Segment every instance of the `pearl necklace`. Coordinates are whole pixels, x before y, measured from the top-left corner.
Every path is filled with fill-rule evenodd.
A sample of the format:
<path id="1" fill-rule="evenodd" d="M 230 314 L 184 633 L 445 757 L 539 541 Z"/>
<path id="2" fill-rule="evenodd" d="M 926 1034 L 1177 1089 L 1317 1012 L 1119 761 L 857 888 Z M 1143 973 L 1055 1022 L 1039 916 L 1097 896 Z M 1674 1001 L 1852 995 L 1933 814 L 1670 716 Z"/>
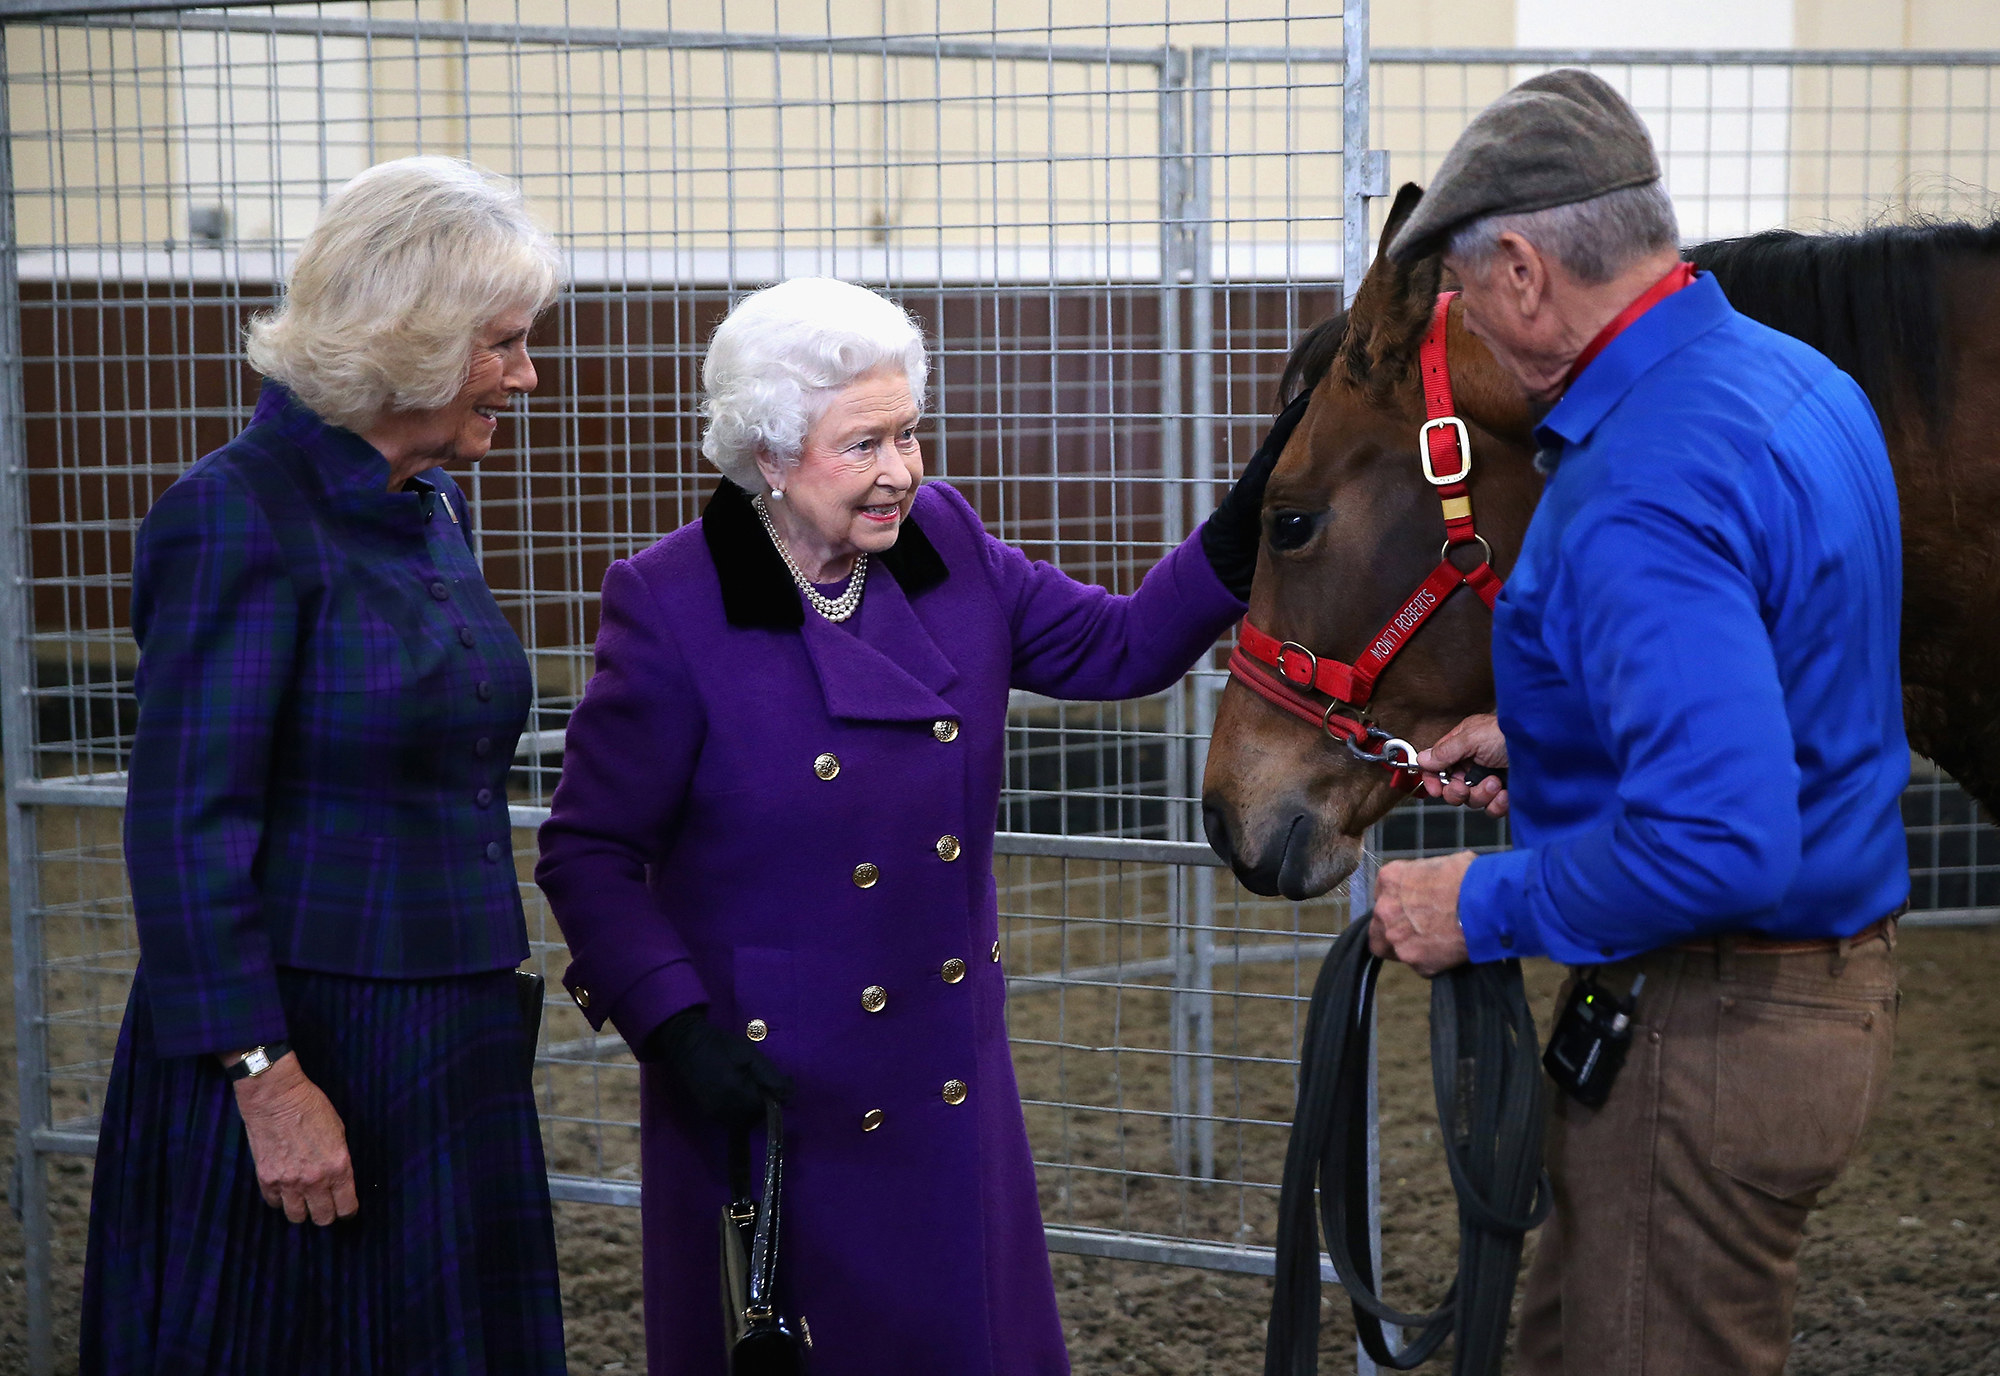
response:
<path id="1" fill-rule="evenodd" d="M 753 506 L 776 550 L 795 583 L 814 610 L 831 622 L 840 623 L 850 618 L 858 608 L 864 586 L 868 556 L 864 551 L 857 556 L 847 587 L 838 599 L 829 599 L 820 592 L 796 564 L 785 541 L 777 530 L 767 509 L 763 496 L 753 498 Z"/>

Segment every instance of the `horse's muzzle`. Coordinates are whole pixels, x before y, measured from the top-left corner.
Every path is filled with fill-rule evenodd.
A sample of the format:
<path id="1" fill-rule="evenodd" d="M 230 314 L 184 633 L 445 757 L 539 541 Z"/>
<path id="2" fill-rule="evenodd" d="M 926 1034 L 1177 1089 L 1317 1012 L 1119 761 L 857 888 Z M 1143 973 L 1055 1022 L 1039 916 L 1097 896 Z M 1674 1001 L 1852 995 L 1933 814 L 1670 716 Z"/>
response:
<path id="1" fill-rule="evenodd" d="M 1212 849 L 1231 866 L 1241 883 L 1257 895 L 1301 901 L 1322 895 L 1342 881 L 1360 862 L 1360 844 L 1354 838 L 1332 834 L 1325 818 L 1302 806 L 1276 810 L 1271 827 L 1261 844 L 1247 838 L 1229 806 L 1212 793 L 1203 800 L 1204 829 Z"/>

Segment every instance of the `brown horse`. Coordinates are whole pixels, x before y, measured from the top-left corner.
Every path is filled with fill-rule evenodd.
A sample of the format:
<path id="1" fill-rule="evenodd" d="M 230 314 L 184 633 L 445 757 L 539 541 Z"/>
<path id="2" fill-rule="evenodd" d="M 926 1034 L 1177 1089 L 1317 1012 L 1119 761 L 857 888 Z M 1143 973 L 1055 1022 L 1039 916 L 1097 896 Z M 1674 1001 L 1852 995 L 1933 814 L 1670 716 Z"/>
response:
<path id="1" fill-rule="evenodd" d="M 2000 466 L 1991 438 L 2000 431 L 2000 225 L 1922 224 L 1879 228 L 1848 237 L 1771 233 L 1702 245 L 1689 254 L 1743 312 L 1819 348 L 1860 383 L 1881 417 L 1899 487 L 1906 564 L 1902 663 L 1910 743 L 1956 778 L 1989 812 L 2000 811 L 2000 641 L 1992 610 L 2000 604 Z M 1279 391 L 1313 395 L 1271 478 L 1265 500 L 1265 534 L 1249 608 L 1252 624 L 1321 654 L 1352 660 L 1435 566 L 1444 533 L 1438 498 L 1420 471 L 1416 434 L 1426 414 L 1415 360 L 1444 276 L 1439 258 L 1400 267 L 1379 255 L 1348 312 L 1317 325 L 1295 348 Z M 1358 864 L 1364 830 L 1404 798 L 1385 769 L 1361 763 L 1323 733 L 1232 680 L 1221 701 L 1205 777 L 1204 812 L 1209 840 L 1252 891 L 1301 899 L 1328 891 Z M 1453 308 L 1447 335 L 1451 376 L 1474 456 L 1471 490 L 1478 526 L 1503 577 L 1514 562 L 1540 492 L 1528 404 Z M 1423 747 L 1468 715 L 1494 710 L 1489 611 L 1461 588 L 1416 632 L 1382 676 L 1369 707 L 1382 727 Z M 1400 191 L 1381 237 L 1386 245 L 1422 195 L 1412 184 Z"/>

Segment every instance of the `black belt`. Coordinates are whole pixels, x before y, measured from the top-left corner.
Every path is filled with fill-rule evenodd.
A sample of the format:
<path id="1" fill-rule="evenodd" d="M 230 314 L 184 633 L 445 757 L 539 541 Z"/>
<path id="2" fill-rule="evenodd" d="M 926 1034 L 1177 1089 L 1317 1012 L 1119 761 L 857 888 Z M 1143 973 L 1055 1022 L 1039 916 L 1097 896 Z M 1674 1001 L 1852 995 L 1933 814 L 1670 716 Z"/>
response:
<path id="1" fill-rule="evenodd" d="M 1374 994 L 1381 961 L 1369 954 L 1365 916 L 1352 923 L 1329 951 L 1312 994 L 1302 1050 L 1297 1113 L 1282 1177 L 1274 1293 L 1264 1369 L 1267 1376 L 1314 1376 L 1318 1369 L 1320 1222 L 1333 1268 L 1348 1293 L 1362 1344 L 1377 1364 L 1403 1371 L 1420 1365 L 1455 1331 L 1453 1370 L 1459 1376 L 1489 1376 L 1500 1371 L 1523 1236 L 1546 1217 L 1551 1193 L 1542 1170 L 1543 1081 L 1536 1030 L 1516 960 L 1457 967 L 1432 980 L 1431 1061 L 1446 1157 L 1458 1199 L 1461 1239 L 1457 1277 L 1442 1303 L 1428 1314 L 1405 1314 L 1382 1301 L 1373 1275 L 1368 1214 L 1366 1094 Z M 1398 1350 L 1390 1348 L 1384 1324 L 1420 1330 Z"/>

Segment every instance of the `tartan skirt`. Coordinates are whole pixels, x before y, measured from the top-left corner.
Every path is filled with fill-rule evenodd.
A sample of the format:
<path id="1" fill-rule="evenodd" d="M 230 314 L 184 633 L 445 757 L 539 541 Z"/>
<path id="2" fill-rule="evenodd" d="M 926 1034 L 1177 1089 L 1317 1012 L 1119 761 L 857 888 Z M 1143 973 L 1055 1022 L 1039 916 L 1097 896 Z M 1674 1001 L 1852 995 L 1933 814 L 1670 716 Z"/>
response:
<path id="1" fill-rule="evenodd" d="M 83 1376 L 206 1374 L 345 1376 L 382 1372 L 471 1376 L 565 1371 L 552 1211 L 512 971 L 419 981 L 376 980 L 297 971 L 279 973 L 290 1041 L 308 1077 L 324 1091 L 343 1121 L 360 1203 L 357 1216 L 326 1227 L 292 1223 L 263 1201 L 231 1084 L 211 1056 L 158 1058 L 142 969 L 129 1002 L 112 1067 L 96 1160 L 81 1322 Z"/>

